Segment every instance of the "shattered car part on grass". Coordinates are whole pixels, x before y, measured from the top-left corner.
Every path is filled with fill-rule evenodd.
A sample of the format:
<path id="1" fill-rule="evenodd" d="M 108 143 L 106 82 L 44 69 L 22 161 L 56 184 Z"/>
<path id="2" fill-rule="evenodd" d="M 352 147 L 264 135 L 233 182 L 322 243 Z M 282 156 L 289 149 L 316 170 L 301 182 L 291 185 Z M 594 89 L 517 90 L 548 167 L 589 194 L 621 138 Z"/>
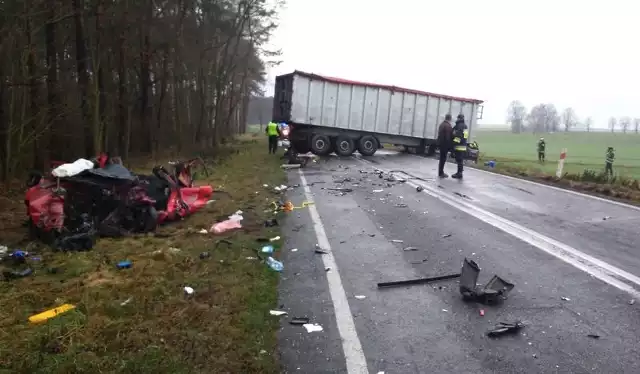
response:
<path id="1" fill-rule="evenodd" d="M 489 280 L 485 286 L 481 287 L 477 286 L 477 281 L 479 276 L 480 270 L 479 266 L 472 260 L 465 258 L 462 265 L 459 290 L 465 301 L 474 301 L 487 304 L 493 304 L 498 303 L 506 299 L 508 294 L 515 286 L 496 275 Z"/>

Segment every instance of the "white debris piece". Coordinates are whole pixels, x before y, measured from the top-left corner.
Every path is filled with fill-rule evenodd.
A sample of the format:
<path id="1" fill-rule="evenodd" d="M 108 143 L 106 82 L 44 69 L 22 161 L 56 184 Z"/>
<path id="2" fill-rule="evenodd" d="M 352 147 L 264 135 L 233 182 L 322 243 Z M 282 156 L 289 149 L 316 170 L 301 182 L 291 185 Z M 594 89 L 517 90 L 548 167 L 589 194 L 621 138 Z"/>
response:
<path id="1" fill-rule="evenodd" d="M 323 331 L 323 327 L 321 325 L 317 324 L 313 324 L 309 323 L 310 324 L 304 324 L 303 326 L 307 331 L 308 333 L 317 332 Z"/>

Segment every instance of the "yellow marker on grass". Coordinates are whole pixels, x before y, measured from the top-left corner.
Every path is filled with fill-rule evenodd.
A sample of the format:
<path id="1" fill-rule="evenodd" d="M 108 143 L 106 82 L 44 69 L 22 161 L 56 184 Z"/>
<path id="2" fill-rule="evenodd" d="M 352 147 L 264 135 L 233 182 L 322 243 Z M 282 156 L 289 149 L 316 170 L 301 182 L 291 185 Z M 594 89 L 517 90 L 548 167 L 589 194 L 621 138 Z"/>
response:
<path id="1" fill-rule="evenodd" d="M 60 306 L 29 317 L 29 321 L 32 323 L 40 323 L 57 316 L 61 314 L 65 313 L 75 308 L 75 306 L 71 304 L 64 304 Z"/>

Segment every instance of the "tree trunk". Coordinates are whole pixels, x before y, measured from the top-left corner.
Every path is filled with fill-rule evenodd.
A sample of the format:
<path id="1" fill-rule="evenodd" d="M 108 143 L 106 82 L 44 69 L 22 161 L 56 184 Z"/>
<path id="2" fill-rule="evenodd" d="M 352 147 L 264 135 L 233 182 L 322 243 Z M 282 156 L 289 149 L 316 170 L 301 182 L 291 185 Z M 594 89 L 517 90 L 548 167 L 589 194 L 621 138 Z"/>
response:
<path id="1" fill-rule="evenodd" d="M 45 167 L 43 153 L 43 145 L 40 141 L 42 130 L 39 125 L 38 106 L 38 81 L 36 67 L 36 48 L 33 42 L 33 33 L 31 16 L 27 13 L 26 20 L 26 32 L 28 52 L 27 61 L 27 71 L 29 91 L 29 107 L 30 115 L 29 120 L 31 124 L 33 152 L 33 160 L 32 167 L 38 170 L 44 170 Z"/>
<path id="2" fill-rule="evenodd" d="M 61 160 L 63 156 L 60 151 L 65 146 L 60 138 L 60 130 L 58 126 L 59 120 L 58 80 L 58 52 L 56 46 L 56 19 L 57 0 L 48 0 L 47 4 L 49 8 L 49 19 L 45 27 L 46 56 L 47 64 L 47 100 L 48 104 L 46 125 L 51 129 L 45 133 L 50 134 L 49 141 L 48 153 L 44 155 L 45 163 L 52 157 L 57 160 Z"/>
<path id="3" fill-rule="evenodd" d="M 169 50 L 168 44 L 165 48 L 162 64 L 162 76 L 161 81 L 160 94 L 158 102 L 157 119 L 156 128 L 154 136 L 154 152 L 157 154 L 160 150 L 160 138 L 162 127 L 162 117 L 164 102 L 166 96 L 168 75 Z"/>
<path id="4" fill-rule="evenodd" d="M 95 40 L 95 54 L 93 60 L 93 68 L 96 72 L 97 78 L 94 93 L 94 104 L 93 135 L 93 143 L 95 146 L 95 151 L 106 151 L 106 144 L 108 140 L 108 132 L 105 121 L 105 116 L 106 98 L 104 84 L 104 65 L 101 42 L 102 28 L 101 20 L 103 9 L 102 1 L 98 0 L 96 5 L 95 26 L 96 33 Z"/>
<path id="5" fill-rule="evenodd" d="M 93 157 L 96 149 L 96 144 L 94 144 L 94 134 L 91 125 L 91 121 L 88 104 L 89 88 L 89 79 L 87 66 L 88 62 L 87 50 L 84 33 L 83 17 L 84 7 L 84 0 L 72 0 L 75 28 L 76 58 L 76 65 L 78 77 L 78 84 L 80 92 L 80 106 L 82 119 L 84 130 L 84 149 L 85 157 Z"/>
<path id="6" fill-rule="evenodd" d="M 125 36 L 121 35 L 119 40 L 118 57 L 118 124 L 118 155 L 125 158 L 128 153 L 129 149 L 125 147 L 129 133 L 129 120 L 128 118 L 129 106 L 127 102 L 127 84 L 125 50 Z"/>
<path id="7" fill-rule="evenodd" d="M 151 57 L 150 36 L 151 21 L 153 10 L 153 0 L 147 0 L 147 6 L 146 15 L 143 20 L 141 37 L 140 68 L 140 84 L 141 96 L 140 119 L 140 123 L 141 131 L 147 132 L 147 136 L 144 151 L 152 151 L 153 143 L 153 130 L 148 122 L 149 96 L 150 80 L 150 61 Z"/>

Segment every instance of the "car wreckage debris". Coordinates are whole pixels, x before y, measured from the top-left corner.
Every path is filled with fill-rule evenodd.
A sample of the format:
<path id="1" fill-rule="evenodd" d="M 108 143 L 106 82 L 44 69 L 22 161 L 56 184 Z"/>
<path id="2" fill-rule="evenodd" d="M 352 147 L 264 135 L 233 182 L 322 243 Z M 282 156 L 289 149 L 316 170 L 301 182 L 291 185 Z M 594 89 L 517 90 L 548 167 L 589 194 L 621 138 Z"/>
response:
<path id="1" fill-rule="evenodd" d="M 495 304 L 506 299 L 508 294 L 515 286 L 496 275 L 495 275 L 482 287 L 477 286 L 477 282 L 480 271 L 479 266 L 472 260 L 465 258 L 462 265 L 459 290 L 465 301 L 474 301 L 486 304 Z"/>
<path id="2" fill-rule="evenodd" d="M 501 322 L 497 325 L 491 330 L 486 333 L 487 336 L 493 338 L 499 337 L 510 334 L 514 334 L 524 327 L 523 323 L 519 321 L 515 321 L 517 322 L 509 323 Z"/>
<path id="3" fill-rule="evenodd" d="M 391 287 L 412 285 L 423 284 L 452 279 L 458 278 L 462 275 L 459 273 L 452 274 L 440 276 L 425 278 L 411 279 L 409 280 L 395 281 L 378 283 L 377 286 L 379 288 L 386 288 Z"/>

